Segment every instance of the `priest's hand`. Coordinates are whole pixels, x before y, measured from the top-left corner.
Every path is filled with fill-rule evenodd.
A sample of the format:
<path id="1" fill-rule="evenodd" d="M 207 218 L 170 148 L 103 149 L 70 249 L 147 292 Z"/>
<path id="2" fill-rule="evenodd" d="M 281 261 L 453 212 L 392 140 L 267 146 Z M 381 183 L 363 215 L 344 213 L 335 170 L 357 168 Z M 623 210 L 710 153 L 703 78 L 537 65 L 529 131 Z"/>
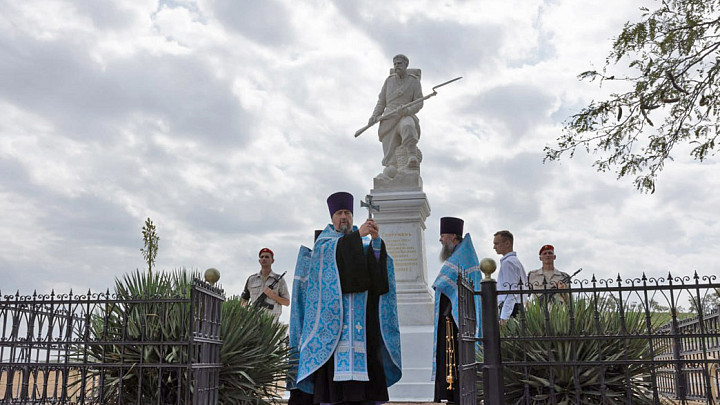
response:
<path id="1" fill-rule="evenodd" d="M 368 219 L 359 227 L 359 232 L 362 237 L 369 235 L 374 239 L 379 236 L 379 229 L 377 225 L 373 219 Z"/>
<path id="2" fill-rule="evenodd" d="M 369 219 L 365 222 L 369 222 L 371 224 L 370 235 L 372 239 L 377 239 L 379 236 L 379 228 L 377 224 L 374 220 L 375 219 Z"/>

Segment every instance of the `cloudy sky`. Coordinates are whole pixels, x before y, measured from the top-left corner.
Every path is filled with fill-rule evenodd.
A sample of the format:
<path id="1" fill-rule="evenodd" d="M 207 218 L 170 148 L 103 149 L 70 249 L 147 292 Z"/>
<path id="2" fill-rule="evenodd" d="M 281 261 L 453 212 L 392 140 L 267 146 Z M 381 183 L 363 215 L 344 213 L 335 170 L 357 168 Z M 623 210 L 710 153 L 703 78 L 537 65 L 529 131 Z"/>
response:
<path id="1" fill-rule="evenodd" d="M 650 275 L 714 273 L 718 234 L 720 182 L 716 158 L 699 165 L 680 149 L 660 180 L 654 195 L 637 193 L 630 178 L 618 181 L 612 173 L 598 173 L 590 166 L 594 156 L 579 152 L 574 159 L 543 164 L 543 148 L 560 136 L 563 121 L 590 101 L 614 89 L 576 80 L 579 72 L 602 67 L 613 38 L 627 21 L 640 18 L 639 1 L 521 0 L 500 1 L 80 0 L 0 0 L 0 289 L 1 293 L 80 289 L 105 290 L 122 274 L 143 267 L 141 227 L 148 216 L 155 222 L 160 238 L 157 269 L 218 267 L 227 293 L 239 294 L 247 277 L 258 270 L 257 251 L 266 245 L 276 252 L 276 271 L 292 270 L 299 245 L 311 243 L 313 231 L 329 222 L 325 200 L 330 193 L 344 189 L 359 198 L 370 192 L 373 177 L 381 171 L 381 147 L 374 129 L 355 139 L 352 134 L 366 123 L 396 53 L 408 54 L 411 67 L 421 68 L 424 89 L 461 75 L 463 79 L 439 90 L 420 113 L 423 181 L 432 211 L 427 223 L 428 271 L 431 281 L 437 273 L 439 217 L 462 216 L 481 256 L 497 257 L 490 247 L 493 232 L 509 228 L 516 236 L 516 249 L 527 270 L 539 267 L 537 249 L 546 242 L 556 245 L 559 268 L 570 271 L 583 267 L 583 278 Z"/>

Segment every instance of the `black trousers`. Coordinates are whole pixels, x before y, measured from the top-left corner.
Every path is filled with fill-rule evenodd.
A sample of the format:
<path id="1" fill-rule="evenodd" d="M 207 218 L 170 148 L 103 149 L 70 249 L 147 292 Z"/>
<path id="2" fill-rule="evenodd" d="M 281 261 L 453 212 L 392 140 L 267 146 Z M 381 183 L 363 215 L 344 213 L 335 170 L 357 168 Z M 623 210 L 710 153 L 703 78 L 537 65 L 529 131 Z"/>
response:
<path id="1" fill-rule="evenodd" d="M 516 315 L 520 312 L 522 308 L 522 304 L 518 303 L 515 303 L 513 309 L 513 310 L 510 316 L 512 318 L 516 317 Z M 500 303 L 498 307 L 500 313 L 502 310 L 504 302 L 502 303 Z"/>

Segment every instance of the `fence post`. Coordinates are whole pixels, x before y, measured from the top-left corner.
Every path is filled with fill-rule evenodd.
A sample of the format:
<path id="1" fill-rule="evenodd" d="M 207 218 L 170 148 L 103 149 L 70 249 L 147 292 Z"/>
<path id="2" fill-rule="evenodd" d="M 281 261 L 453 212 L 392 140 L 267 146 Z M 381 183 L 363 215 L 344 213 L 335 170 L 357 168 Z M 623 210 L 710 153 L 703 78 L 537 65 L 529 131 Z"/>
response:
<path id="1" fill-rule="evenodd" d="M 478 371 L 476 358 L 477 334 L 478 326 L 476 321 L 475 298 L 475 293 L 473 283 L 465 279 L 463 273 L 462 269 L 459 270 L 457 279 L 458 295 L 458 331 L 457 342 L 459 361 L 457 364 L 457 372 L 459 388 L 459 405 L 473 404 L 477 404 L 477 375 Z"/>
<path id="2" fill-rule="evenodd" d="M 221 333 L 223 290 L 213 286 L 196 278 L 192 281 L 191 296 L 190 350 L 189 376 L 192 377 L 187 387 L 192 389 L 192 393 L 188 391 L 190 399 L 187 403 L 214 405 L 218 403 L 219 397 L 219 375 L 222 365 L 220 361 Z"/>
<path id="3" fill-rule="evenodd" d="M 673 357 L 675 365 L 674 385 L 676 398 L 685 401 L 687 396 L 687 382 L 684 370 L 683 356 L 681 355 L 682 347 L 682 340 L 680 334 L 677 316 L 677 311 L 674 290 L 672 289 L 673 283 L 672 275 L 668 274 L 670 288 L 671 322 L 671 331 L 673 342 Z"/>
<path id="4" fill-rule="evenodd" d="M 493 265 L 484 267 L 481 265 L 482 271 L 486 274 L 481 283 L 482 330 L 484 358 L 483 367 L 483 395 L 485 404 L 500 405 L 504 405 L 503 372 L 502 362 L 500 350 L 500 339 L 498 315 L 497 282 L 489 276 L 495 270 L 494 261 L 492 261 Z"/>

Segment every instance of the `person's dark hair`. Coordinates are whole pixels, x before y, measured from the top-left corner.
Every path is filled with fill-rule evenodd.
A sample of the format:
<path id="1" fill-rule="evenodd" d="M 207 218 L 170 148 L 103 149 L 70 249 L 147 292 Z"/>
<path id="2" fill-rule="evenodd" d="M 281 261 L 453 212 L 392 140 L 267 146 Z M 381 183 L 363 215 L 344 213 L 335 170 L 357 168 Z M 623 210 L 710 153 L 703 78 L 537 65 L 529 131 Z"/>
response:
<path id="1" fill-rule="evenodd" d="M 511 244 L 511 246 L 514 242 L 514 238 L 513 235 L 510 231 L 506 230 L 502 230 L 497 232 L 492 236 L 499 236 L 504 240 L 509 240 Z"/>
<path id="2" fill-rule="evenodd" d="M 463 236 L 459 234 L 455 234 L 456 239 L 458 243 L 458 244 L 462 242 L 463 238 Z"/>

